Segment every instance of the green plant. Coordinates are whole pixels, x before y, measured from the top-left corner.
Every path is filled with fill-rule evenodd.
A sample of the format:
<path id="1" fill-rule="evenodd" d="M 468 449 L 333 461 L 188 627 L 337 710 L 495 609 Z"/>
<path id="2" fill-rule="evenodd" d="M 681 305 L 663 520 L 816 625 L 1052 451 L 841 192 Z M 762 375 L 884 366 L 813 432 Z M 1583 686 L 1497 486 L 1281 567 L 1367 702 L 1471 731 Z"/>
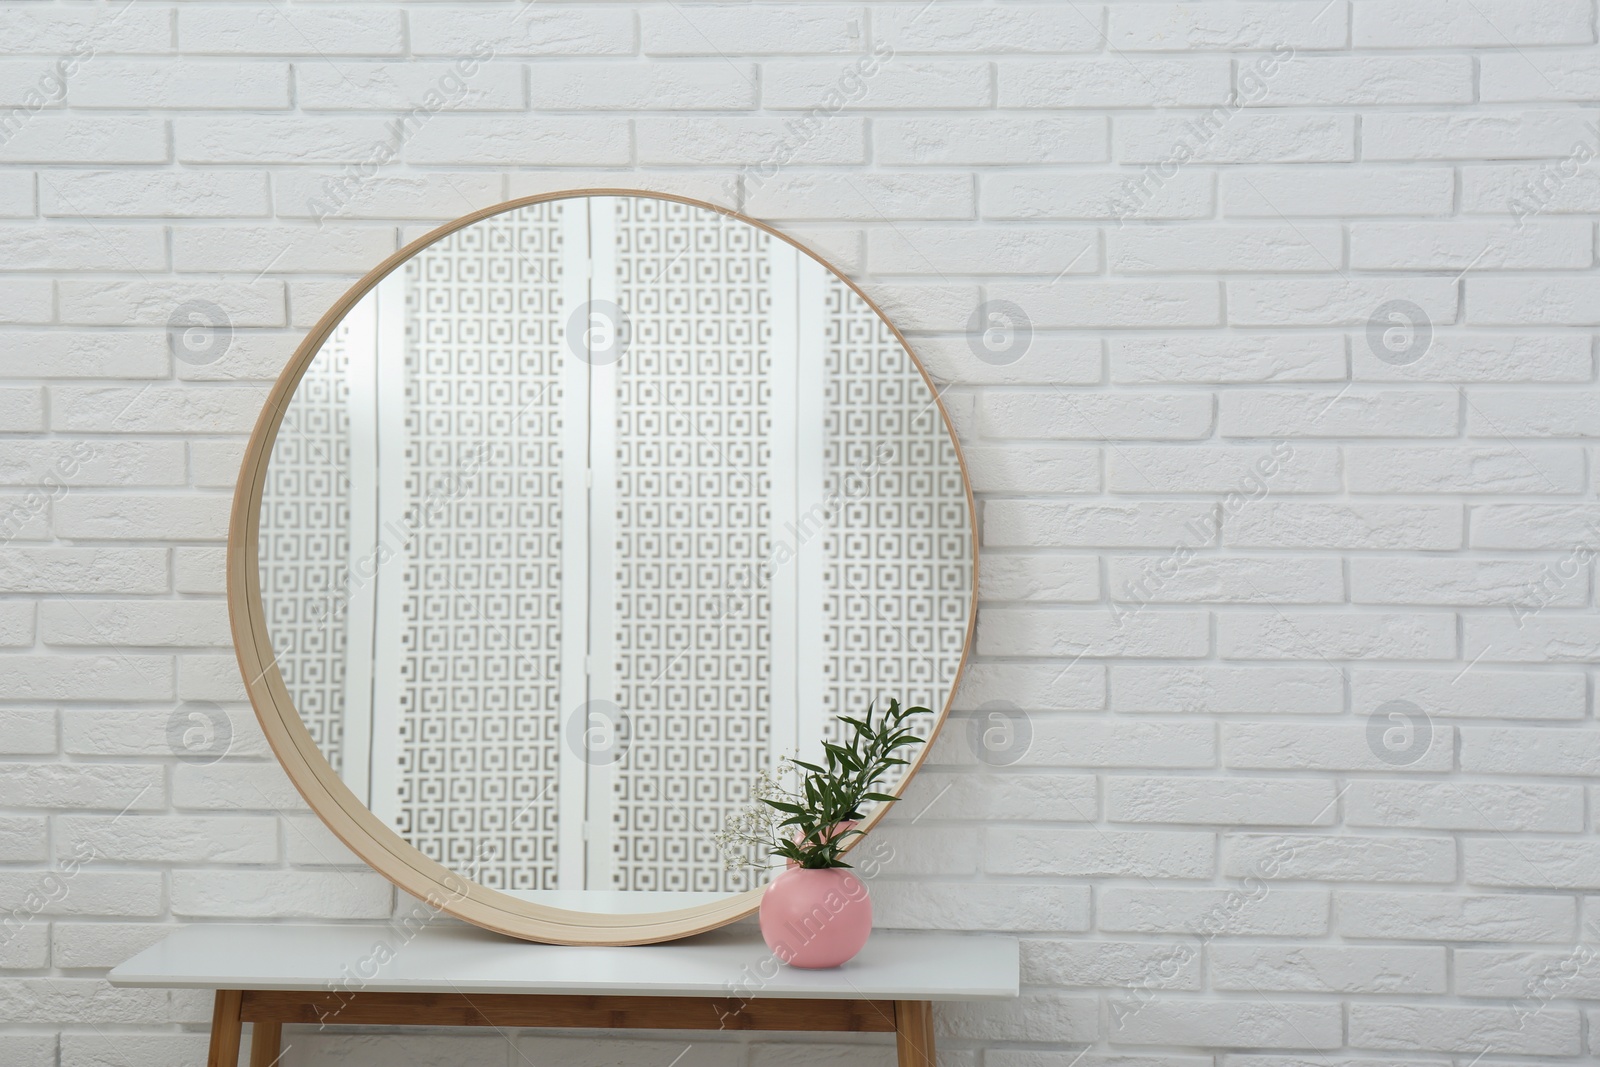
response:
<path id="1" fill-rule="evenodd" d="M 865 802 L 893 803 L 897 797 L 874 789 L 892 767 L 909 764 L 896 753 L 925 740 L 905 725 L 912 715 L 930 714 L 928 708 L 902 705 L 892 698 L 885 713 L 874 722 L 874 707 L 869 705 L 864 718 L 837 716 L 848 728 L 845 744 L 823 743 L 824 763 L 820 765 L 785 757 L 775 772 L 761 775 L 752 793 L 759 806 L 736 817 L 716 838 L 729 868 L 746 861 L 744 853 L 750 843 L 770 846 L 769 854 L 808 869 L 851 866 L 840 856 L 849 839 L 863 832 L 853 828 L 839 830 L 840 825 L 860 820 Z M 784 781 L 795 768 L 802 773 L 797 789 L 785 788 Z"/>

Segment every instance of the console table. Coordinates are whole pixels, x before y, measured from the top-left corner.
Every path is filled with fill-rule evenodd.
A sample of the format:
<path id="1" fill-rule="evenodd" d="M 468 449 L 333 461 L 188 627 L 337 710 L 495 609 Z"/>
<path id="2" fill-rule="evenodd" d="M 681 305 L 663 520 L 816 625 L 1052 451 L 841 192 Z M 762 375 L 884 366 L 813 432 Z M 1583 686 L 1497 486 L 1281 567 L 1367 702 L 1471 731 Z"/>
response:
<path id="1" fill-rule="evenodd" d="M 638 947 L 563 947 L 522 942 L 462 924 L 437 920 L 421 925 L 202 924 L 185 927 L 109 972 L 114 986 L 215 989 L 209 1067 L 237 1067 L 243 1023 L 252 1023 L 250 1067 L 273 1067 L 281 1056 L 282 1024 L 343 1025 L 399 1025 L 857 1032 L 895 1032 L 900 1067 L 934 1067 L 933 1002 L 1017 997 L 1020 958 L 1015 938 L 948 933 L 875 932 L 860 956 L 838 969 L 807 971 L 780 965 L 750 928 L 731 928 L 675 942 Z"/>

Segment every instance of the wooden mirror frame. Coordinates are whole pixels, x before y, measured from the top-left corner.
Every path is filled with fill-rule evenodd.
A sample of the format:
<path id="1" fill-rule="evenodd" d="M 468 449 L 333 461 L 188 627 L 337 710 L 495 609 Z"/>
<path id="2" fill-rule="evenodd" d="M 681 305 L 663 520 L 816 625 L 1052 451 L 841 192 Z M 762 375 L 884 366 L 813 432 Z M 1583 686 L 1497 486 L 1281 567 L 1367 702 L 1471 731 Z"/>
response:
<path id="1" fill-rule="evenodd" d="M 226 587 L 235 648 L 249 697 L 273 753 L 307 804 L 349 849 L 395 885 L 432 909 L 485 928 L 525 940 L 566 945 L 624 945 L 654 943 L 686 937 L 732 923 L 756 911 L 762 889 L 758 887 L 713 903 L 655 913 L 608 914 L 579 912 L 532 903 L 477 884 L 424 855 L 373 814 L 332 769 L 307 730 L 279 672 L 271 646 L 259 578 L 259 522 L 267 469 L 280 424 L 306 370 L 343 318 L 378 282 L 421 250 L 449 234 L 491 216 L 543 201 L 596 196 L 632 196 L 686 203 L 749 224 L 801 250 L 849 286 L 888 327 L 928 387 L 960 464 L 972 547 L 972 583 L 963 648 L 950 689 L 926 742 L 893 793 L 898 796 L 923 763 L 949 712 L 971 647 L 976 615 L 978 569 L 977 530 L 971 485 L 965 459 L 937 387 L 901 332 L 857 284 L 811 250 L 768 225 L 731 210 L 689 197 L 629 189 L 586 189 L 535 195 L 481 209 L 437 228 L 392 254 L 348 290 L 320 319 L 297 348 L 269 394 L 246 448 L 234 496 L 228 538 Z M 860 827 L 870 831 L 889 808 L 884 803 Z"/>

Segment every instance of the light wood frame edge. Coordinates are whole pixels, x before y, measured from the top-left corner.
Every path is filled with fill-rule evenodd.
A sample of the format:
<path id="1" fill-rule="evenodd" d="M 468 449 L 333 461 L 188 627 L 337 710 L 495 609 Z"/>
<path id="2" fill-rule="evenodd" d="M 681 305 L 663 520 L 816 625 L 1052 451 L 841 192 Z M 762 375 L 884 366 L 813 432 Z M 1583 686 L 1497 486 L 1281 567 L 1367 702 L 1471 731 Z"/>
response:
<path id="1" fill-rule="evenodd" d="M 943 708 L 938 709 L 929 737 L 892 793 L 898 796 L 924 762 L 949 713 L 970 656 L 976 621 L 979 559 L 975 504 L 967 463 L 939 389 L 901 331 L 857 283 L 813 251 L 769 225 L 731 209 L 689 197 L 645 190 L 598 188 L 546 193 L 515 199 L 478 210 L 432 230 L 386 258 L 335 302 L 300 343 L 269 393 L 245 451 L 233 499 L 227 546 L 226 589 L 235 649 L 247 692 L 270 747 L 306 803 L 344 844 L 397 887 L 434 909 L 482 927 L 524 940 L 567 945 L 631 945 L 675 940 L 720 927 L 750 915 L 759 905 L 759 887 L 711 904 L 651 914 L 607 915 L 570 911 L 524 901 L 474 883 L 426 857 L 373 815 L 332 770 L 308 733 L 275 665 L 262 604 L 258 566 L 259 516 L 267 466 L 282 418 L 307 367 L 347 312 L 386 276 L 427 245 L 485 218 L 543 201 L 593 196 L 637 196 L 688 204 L 745 222 L 801 250 L 850 287 L 887 325 L 930 390 L 961 469 L 972 555 L 972 582 L 962 655 Z M 870 832 L 889 808 L 881 804 L 859 828 Z"/>

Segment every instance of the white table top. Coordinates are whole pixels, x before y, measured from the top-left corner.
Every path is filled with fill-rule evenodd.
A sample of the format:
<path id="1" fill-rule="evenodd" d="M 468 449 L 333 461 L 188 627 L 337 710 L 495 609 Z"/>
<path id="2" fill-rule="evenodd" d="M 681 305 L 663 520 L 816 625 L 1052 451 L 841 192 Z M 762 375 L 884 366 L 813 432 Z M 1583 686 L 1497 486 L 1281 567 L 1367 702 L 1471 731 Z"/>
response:
<path id="1" fill-rule="evenodd" d="M 734 927 L 675 942 L 634 947 L 565 947 L 524 942 L 456 922 L 436 921 L 418 930 L 386 925 L 202 924 L 187 926 L 109 972 L 114 986 L 270 990 L 325 990 L 330 988 L 382 992 L 466 992 L 483 993 L 931 1000 L 1001 999 L 1018 996 L 1019 950 L 1016 938 L 955 933 L 875 931 L 862 952 L 847 964 L 832 970 L 805 970 L 779 965 L 753 929 Z"/>

